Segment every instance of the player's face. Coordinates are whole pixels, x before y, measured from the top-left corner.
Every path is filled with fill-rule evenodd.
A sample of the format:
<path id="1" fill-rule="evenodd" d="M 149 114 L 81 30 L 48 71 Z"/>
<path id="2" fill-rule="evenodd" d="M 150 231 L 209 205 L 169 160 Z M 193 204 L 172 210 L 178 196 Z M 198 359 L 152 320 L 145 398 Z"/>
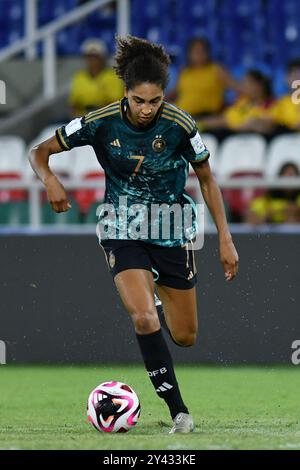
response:
<path id="1" fill-rule="evenodd" d="M 162 88 L 158 85 L 151 83 L 146 82 L 141 84 L 140 84 L 129 90 L 125 90 L 125 95 L 128 99 L 129 109 L 129 118 L 135 125 L 140 126 L 147 126 L 155 117 L 162 103 L 164 96 Z"/>

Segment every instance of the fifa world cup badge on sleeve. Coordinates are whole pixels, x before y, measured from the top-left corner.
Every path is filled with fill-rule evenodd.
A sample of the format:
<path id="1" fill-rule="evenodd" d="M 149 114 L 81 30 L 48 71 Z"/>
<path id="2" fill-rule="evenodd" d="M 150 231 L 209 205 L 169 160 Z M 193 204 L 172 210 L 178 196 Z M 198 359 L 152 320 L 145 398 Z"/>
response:
<path id="1" fill-rule="evenodd" d="M 198 131 L 194 137 L 190 139 L 191 144 L 196 154 L 199 154 L 205 150 L 205 146 L 199 133 Z"/>
<path id="2" fill-rule="evenodd" d="M 65 129 L 66 135 L 69 136 L 74 133 L 78 131 L 78 130 L 82 128 L 81 118 L 77 118 L 73 120 L 65 127 Z"/>

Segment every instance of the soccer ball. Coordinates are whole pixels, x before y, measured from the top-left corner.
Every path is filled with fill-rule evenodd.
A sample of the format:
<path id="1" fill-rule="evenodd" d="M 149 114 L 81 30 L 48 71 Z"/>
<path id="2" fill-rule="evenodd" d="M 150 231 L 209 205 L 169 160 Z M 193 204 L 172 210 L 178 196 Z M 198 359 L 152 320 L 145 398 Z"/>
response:
<path id="1" fill-rule="evenodd" d="M 140 404 L 138 396 L 131 387 L 121 382 L 113 381 L 103 383 L 98 386 L 90 393 L 87 404 L 87 411 L 88 419 L 91 423 L 98 431 L 107 433 L 126 432 L 136 425 L 140 415 Z"/>

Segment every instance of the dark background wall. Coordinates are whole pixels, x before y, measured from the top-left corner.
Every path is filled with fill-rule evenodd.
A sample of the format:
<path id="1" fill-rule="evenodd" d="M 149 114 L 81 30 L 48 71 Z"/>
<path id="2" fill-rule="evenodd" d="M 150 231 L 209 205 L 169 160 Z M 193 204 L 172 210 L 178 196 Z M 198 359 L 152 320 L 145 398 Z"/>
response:
<path id="1" fill-rule="evenodd" d="M 7 343 L 7 363 L 77 363 L 136 362 L 140 359 L 131 322 L 121 304 L 95 236 L 91 235 L 63 235 L 51 236 L 1 235 L 0 243 L 0 339 Z M 299 292 L 299 234 L 239 234 L 234 237 L 240 257 L 240 270 L 238 278 L 232 283 L 225 283 L 218 255 L 218 241 L 215 235 L 206 235 L 204 249 L 195 253 L 198 272 L 198 287 L 199 335 L 197 343 L 193 348 L 184 349 L 171 346 L 176 362 L 194 362 L 228 364 L 233 363 L 291 363 L 292 342 L 300 337 Z"/>

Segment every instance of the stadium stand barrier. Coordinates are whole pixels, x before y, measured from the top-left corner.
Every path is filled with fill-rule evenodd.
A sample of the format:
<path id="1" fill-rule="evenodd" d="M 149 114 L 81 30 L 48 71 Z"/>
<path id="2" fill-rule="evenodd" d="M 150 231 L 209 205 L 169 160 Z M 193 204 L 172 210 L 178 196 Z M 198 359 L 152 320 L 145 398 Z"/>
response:
<path id="1" fill-rule="evenodd" d="M 26 150 L 24 141 L 16 136 L 0 136 L 0 203 L 1 210 L 0 225 L 18 225 L 18 223 L 38 227 L 43 223 L 54 223 L 62 225 L 66 223 L 80 223 L 74 212 L 90 214 L 86 217 L 90 223 L 96 223 L 96 206 L 103 200 L 105 185 L 104 171 L 100 166 L 92 149 L 87 146 L 74 149 L 50 157 L 50 165 L 54 172 L 59 176 L 67 191 L 71 191 L 72 207 L 69 216 L 62 214 L 51 214 L 44 192 L 44 186 L 36 179 L 27 159 L 28 150 L 38 142 L 43 141 L 53 134 L 58 125 L 45 128 Z M 213 137 L 207 134 L 203 139 L 212 152 L 212 167 L 220 187 L 224 190 L 239 190 L 247 193 L 247 201 L 254 197 L 256 189 L 275 188 L 300 188 L 300 178 L 296 177 L 277 177 L 279 168 L 286 162 L 293 161 L 300 169 L 300 135 L 282 135 L 267 145 L 262 137 L 248 134 L 230 137 L 218 146 Z M 197 203 L 202 203 L 203 201 L 198 181 L 192 169 L 191 169 L 187 184 L 187 189 L 194 197 Z M 206 209 L 205 218 L 206 226 L 210 226 L 213 222 Z M 19 219 L 15 214 L 20 210 Z M 9 223 L 9 212 L 11 216 Z"/>
<path id="2" fill-rule="evenodd" d="M 56 80 L 55 76 L 56 70 L 56 60 L 55 37 L 60 31 L 83 19 L 91 13 L 104 6 L 110 3 L 110 0 L 93 0 L 85 4 L 76 8 L 68 13 L 65 13 L 62 18 L 56 19 L 40 29 L 35 30 L 32 20 L 26 22 L 30 24 L 27 29 L 27 36 L 23 39 L 18 40 L 13 44 L 5 48 L 0 51 L 0 63 L 16 55 L 29 50 L 41 41 L 43 41 L 44 47 L 43 61 L 44 67 L 44 85 L 43 90 L 44 98 L 54 97 L 56 90 Z M 129 30 L 129 8 L 128 0 L 117 0 L 117 30 L 119 35 L 127 34 Z M 33 11 L 33 2 L 28 1 L 30 7 L 26 8 L 27 16 L 33 18 L 37 15 Z M 28 54 L 32 55 L 32 51 Z"/>

